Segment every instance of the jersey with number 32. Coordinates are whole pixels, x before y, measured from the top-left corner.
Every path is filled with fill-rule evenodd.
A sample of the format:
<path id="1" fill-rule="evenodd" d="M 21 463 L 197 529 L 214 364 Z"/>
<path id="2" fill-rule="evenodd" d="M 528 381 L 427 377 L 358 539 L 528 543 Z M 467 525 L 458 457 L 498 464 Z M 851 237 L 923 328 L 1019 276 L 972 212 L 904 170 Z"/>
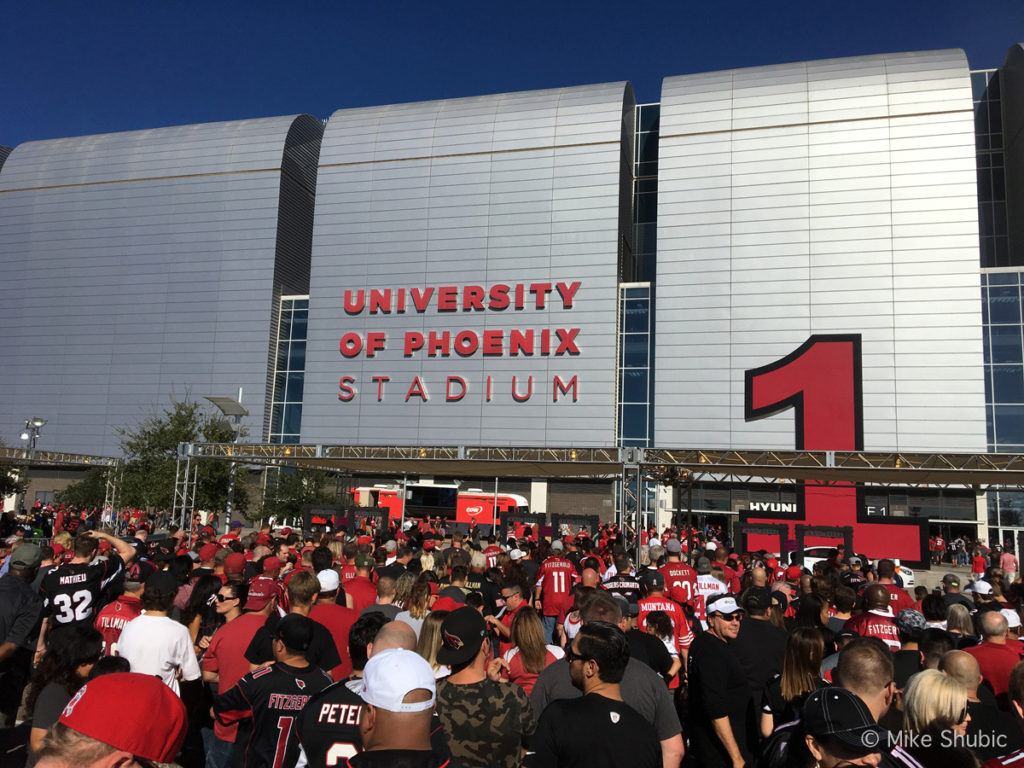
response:
<path id="1" fill-rule="evenodd" d="M 103 558 L 96 559 L 89 563 L 69 563 L 53 569 L 43 578 L 40 589 L 44 602 L 45 613 L 55 624 L 64 625 L 80 623 L 91 623 L 102 606 L 99 604 L 102 592 L 124 569 L 123 561 L 115 552 Z"/>

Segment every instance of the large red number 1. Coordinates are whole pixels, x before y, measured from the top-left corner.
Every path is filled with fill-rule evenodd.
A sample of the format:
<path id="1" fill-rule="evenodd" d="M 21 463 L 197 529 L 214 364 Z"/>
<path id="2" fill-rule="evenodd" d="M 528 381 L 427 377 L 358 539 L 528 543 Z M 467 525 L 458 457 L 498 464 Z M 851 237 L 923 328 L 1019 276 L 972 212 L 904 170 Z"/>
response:
<path id="1" fill-rule="evenodd" d="M 811 451 L 853 451 L 864 450 L 860 335 L 813 335 L 795 351 L 780 360 L 745 372 L 745 419 L 749 421 L 766 417 L 793 407 L 795 413 L 795 449 Z M 908 518 L 890 519 L 884 523 L 864 520 L 857 487 L 848 483 L 823 484 L 808 481 L 799 493 L 797 515 L 779 515 L 773 519 L 744 517 L 743 522 L 753 524 L 785 524 L 789 538 L 795 538 L 795 524 L 799 523 L 812 528 L 852 528 L 855 552 L 874 558 L 899 558 L 911 565 L 924 561 L 926 533 L 922 522 Z M 808 534 L 804 546 L 835 545 L 837 536 L 816 536 Z M 763 534 L 748 538 L 747 549 L 775 549 Z"/>

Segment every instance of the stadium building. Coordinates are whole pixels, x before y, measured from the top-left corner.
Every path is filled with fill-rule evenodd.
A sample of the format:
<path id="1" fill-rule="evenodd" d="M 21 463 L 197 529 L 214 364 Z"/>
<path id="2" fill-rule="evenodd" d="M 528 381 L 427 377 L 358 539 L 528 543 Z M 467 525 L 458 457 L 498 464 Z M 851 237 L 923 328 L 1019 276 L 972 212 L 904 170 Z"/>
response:
<path id="1" fill-rule="evenodd" d="M 962 50 L 897 53 L 666 77 L 658 104 L 637 104 L 627 82 L 337 111 L 326 122 L 302 115 L 33 142 L 0 152 L 0 302 L 5 309 L 0 348 L 0 437 L 13 446 L 27 417 L 48 419 L 39 447 L 116 456 L 119 427 L 138 422 L 176 398 L 242 394 L 249 440 L 264 443 L 807 450 L 943 453 L 1024 453 L 1024 349 L 1020 296 L 1024 246 L 1024 211 L 1024 47 L 1015 45 L 999 70 L 972 71 Z M 861 488 L 854 500 L 858 522 L 893 522 L 895 530 L 972 535 L 1024 545 L 1024 493 L 946 489 Z M 790 485 L 705 483 L 693 487 L 693 508 L 712 521 L 802 513 L 803 493 Z M 518 480 L 502 482 L 502 490 L 525 495 L 534 511 L 611 512 L 613 484 Z M 67 479 L 38 472 L 30 495 L 45 499 Z"/>

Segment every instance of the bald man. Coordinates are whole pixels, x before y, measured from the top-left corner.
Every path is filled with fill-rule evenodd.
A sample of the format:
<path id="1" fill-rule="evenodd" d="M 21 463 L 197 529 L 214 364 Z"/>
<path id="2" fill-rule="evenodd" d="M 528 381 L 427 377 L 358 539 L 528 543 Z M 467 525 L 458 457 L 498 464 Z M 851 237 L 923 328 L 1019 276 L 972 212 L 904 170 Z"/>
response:
<path id="1" fill-rule="evenodd" d="M 762 567 L 757 567 L 750 569 L 750 586 L 755 587 L 767 587 L 768 585 L 766 570 Z"/>
<path id="2" fill-rule="evenodd" d="M 978 613 L 978 621 L 982 642 L 978 645 L 964 650 L 977 660 L 980 668 L 983 684 L 987 685 L 995 695 L 999 708 L 1009 712 L 1009 702 L 1007 697 L 1010 675 L 1020 659 L 1019 653 L 1011 646 L 1007 645 L 1008 624 L 1006 618 L 998 611 L 991 610 Z"/>
<path id="3" fill-rule="evenodd" d="M 864 611 L 846 621 L 844 629 L 851 631 L 862 637 L 873 637 L 882 640 L 892 652 L 900 650 L 901 646 L 898 630 L 892 618 L 892 613 L 889 608 L 890 598 L 889 592 L 884 585 L 872 584 L 865 589 L 863 594 L 864 606 Z"/>
<path id="4" fill-rule="evenodd" d="M 979 698 L 982 675 L 977 660 L 966 651 L 955 650 L 943 655 L 939 669 L 959 682 L 967 690 L 970 720 L 967 726 L 967 736 L 970 743 L 978 745 L 973 749 L 982 762 L 1021 749 L 1024 745 L 1024 732 L 1011 715 L 998 709 L 994 704 L 984 703 Z"/>
<path id="5" fill-rule="evenodd" d="M 368 658 L 372 658 L 376 654 L 389 649 L 415 650 L 417 643 L 415 631 L 410 625 L 400 621 L 391 621 L 382 627 L 372 642 L 367 645 Z"/>
<path id="6" fill-rule="evenodd" d="M 581 574 L 581 584 L 586 587 L 597 588 L 600 584 L 600 577 L 597 571 L 591 568 L 584 568 Z"/>

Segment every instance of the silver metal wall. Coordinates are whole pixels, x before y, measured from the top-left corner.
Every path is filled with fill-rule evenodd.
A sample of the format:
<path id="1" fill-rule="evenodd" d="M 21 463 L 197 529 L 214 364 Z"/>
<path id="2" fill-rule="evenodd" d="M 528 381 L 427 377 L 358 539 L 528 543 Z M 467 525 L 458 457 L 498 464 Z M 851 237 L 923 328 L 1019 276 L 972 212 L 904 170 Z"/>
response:
<path id="1" fill-rule="evenodd" d="M 303 260 L 302 239 L 289 219 L 312 207 L 314 167 L 297 177 L 283 201 L 282 166 L 314 162 L 322 127 L 313 117 L 293 116 L 26 143 L 13 150 L 0 175 L 0 304 L 3 308 L 0 360 L 0 434 L 13 444 L 26 416 L 48 418 L 39 447 L 108 454 L 119 451 L 115 427 L 134 424 L 167 405 L 170 397 L 198 399 L 209 394 L 234 396 L 241 385 L 251 416 L 246 423 L 252 439 L 262 439 L 272 317 L 277 293 L 308 290 L 308 267 L 289 263 Z"/>
<path id="2" fill-rule="evenodd" d="M 985 430 L 975 157 L 970 81 L 963 51 L 950 50 L 829 60 L 666 78 L 662 90 L 659 185 L 656 317 L 656 445 L 719 448 L 793 447 L 793 411 L 749 424 L 744 421 L 744 371 L 782 358 L 814 333 L 862 333 L 863 337 L 865 443 L 867 449 L 985 451 Z"/>
<path id="3" fill-rule="evenodd" d="M 1018 265 L 1024 264 L 1024 215 L 1020 215 L 1024 208 L 1024 44 L 1018 43 L 1010 48 L 1000 72 L 1001 84 L 1002 123 L 1004 140 L 1005 173 L 1007 219 L 1009 235 L 1009 247 L 1011 263 Z"/>
<path id="4" fill-rule="evenodd" d="M 325 133 L 318 177 L 302 431 L 302 442 L 346 442 L 364 444 L 615 444 L 616 286 L 620 244 L 629 242 L 620 202 L 629 193 L 631 152 L 621 146 L 633 140 L 633 95 L 627 83 L 581 87 L 342 111 L 333 114 Z M 343 290 L 573 280 L 583 281 L 571 311 L 551 301 L 545 310 L 438 313 L 435 306 L 424 314 L 346 315 L 342 305 Z M 402 356 L 403 331 L 581 327 L 579 357 L 448 357 Z M 343 332 L 386 331 L 389 347 L 372 359 L 345 360 L 338 351 Z M 552 377 L 579 375 L 579 402 L 552 402 Z M 445 376 L 465 376 L 470 390 L 461 402 L 444 402 Z M 522 393 L 531 374 L 535 381 L 533 398 L 523 404 L 511 401 L 511 375 L 518 376 Z M 404 400 L 414 375 L 423 375 L 431 401 Z M 352 402 L 339 402 L 339 376 L 353 375 L 359 394 Z M 377 401 L 373 374 L 392 376 L 382 403 Z M 493 376 L 493 402 L 483 402 L 484 376 Z"/>
<path id="5" fill-rule="evenodd" d="M 0 170 L 2 170 L 4 164 L 12 149 L 4 146 L 0 146 Z"/>

